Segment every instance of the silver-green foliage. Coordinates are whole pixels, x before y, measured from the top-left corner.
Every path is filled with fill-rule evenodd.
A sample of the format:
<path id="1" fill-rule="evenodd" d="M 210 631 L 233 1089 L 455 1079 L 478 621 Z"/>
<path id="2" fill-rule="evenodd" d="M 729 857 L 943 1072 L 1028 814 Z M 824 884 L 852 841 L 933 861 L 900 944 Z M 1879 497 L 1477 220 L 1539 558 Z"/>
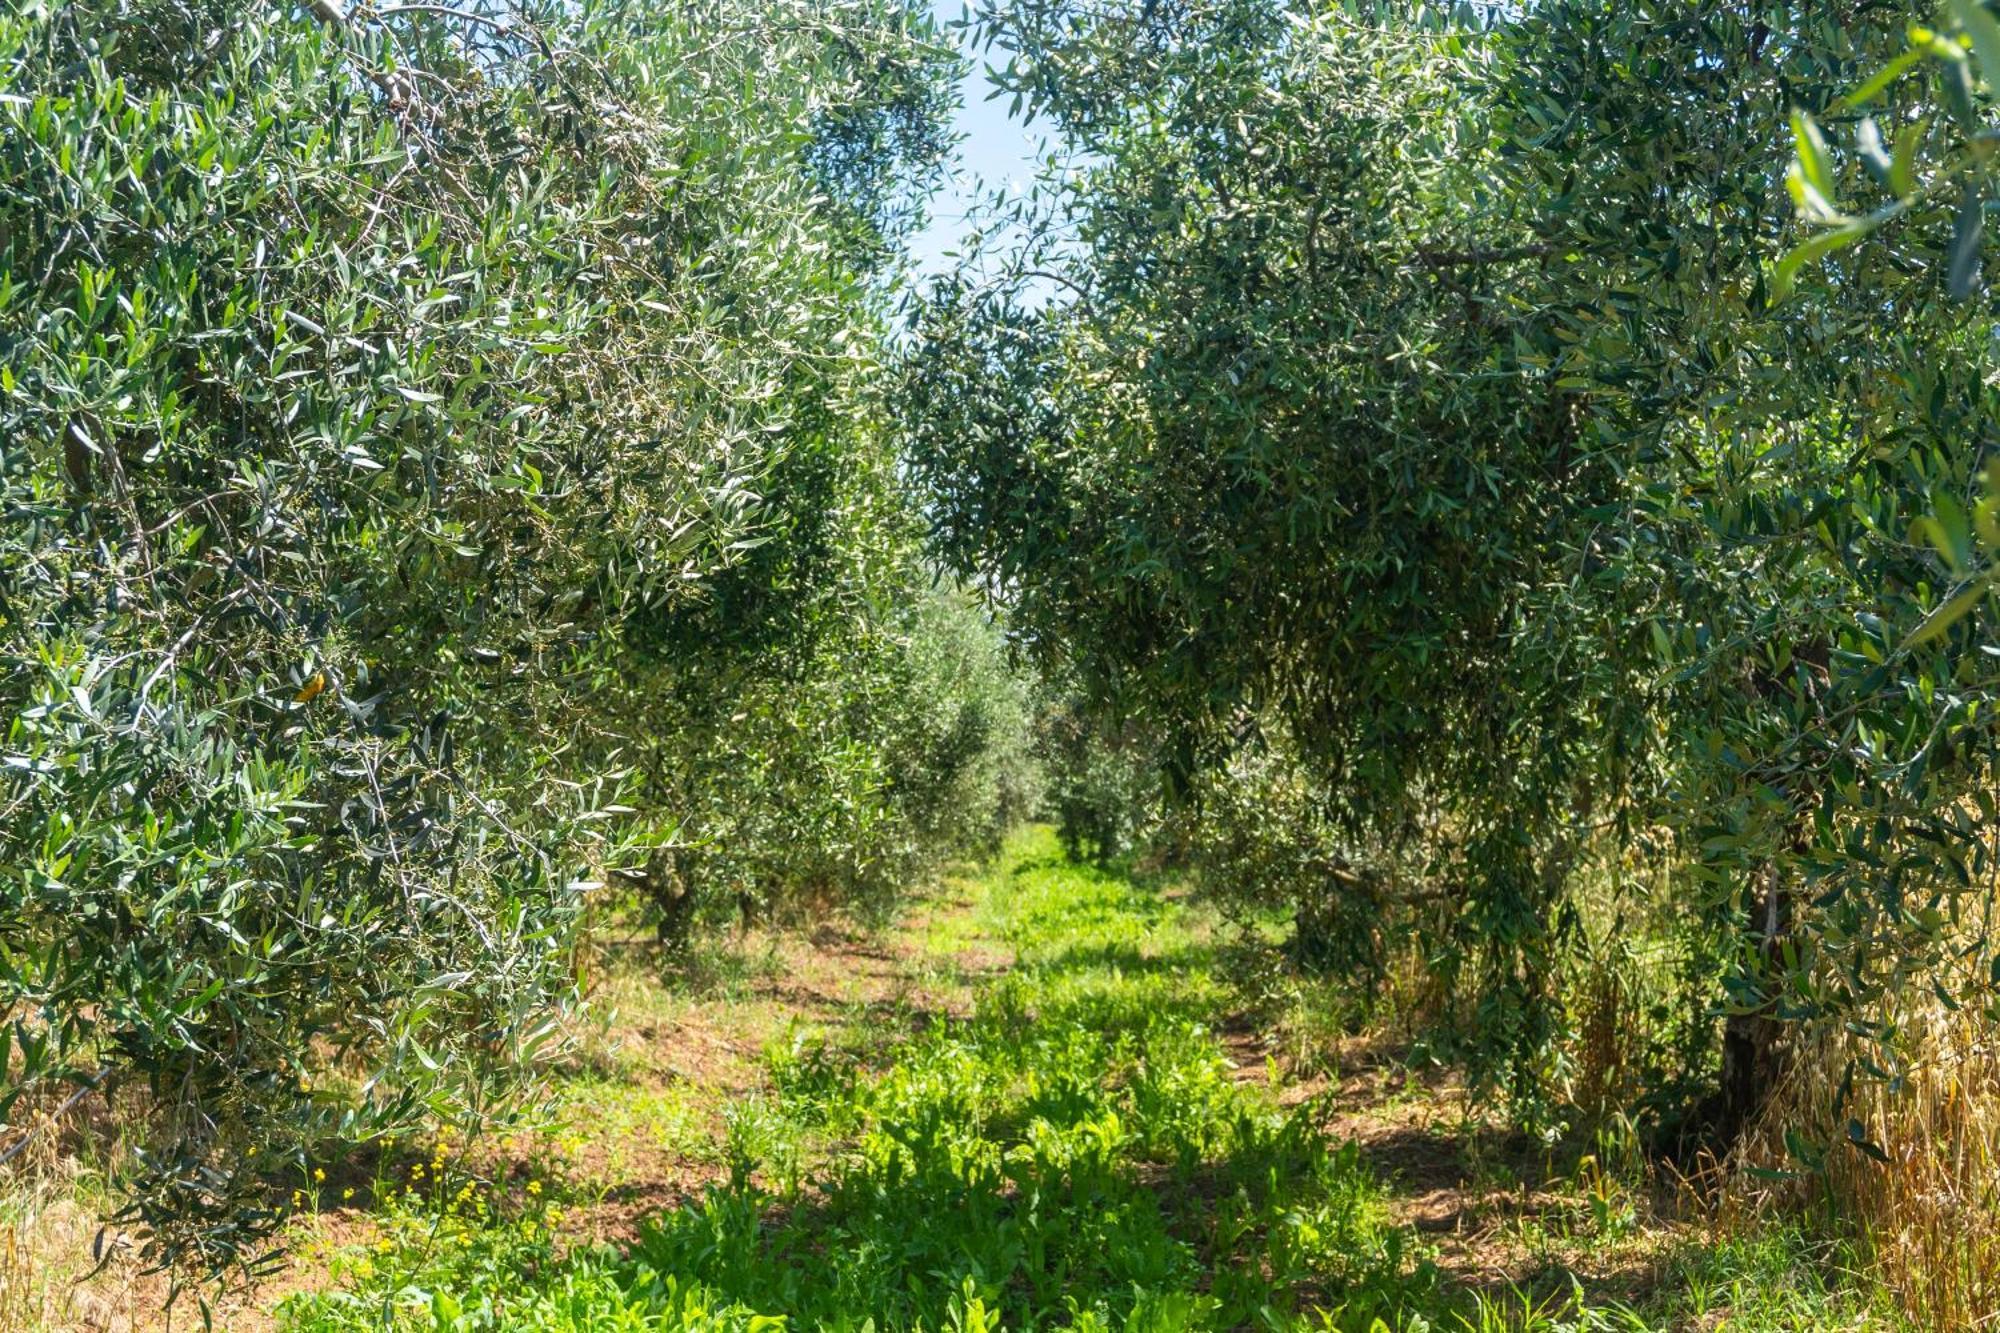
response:
<path id="1" fill-rule="evenodd" d="M 253 1257 L 276 1217 L 257 1181 L 321 1141 L 366 1138 L 425 1116 L 474 1116 L 553 1033 L 579 901 L 628 840 L 672 822 L 634 760 L 678 698 L 707 676 L 756 681 L 764 640 L 840 642 L 919 582 L 902 528 L 870 517 L 894 496 L 863 402 L 880 322 L 877 263 L 906 220 L 908 185 L 934 161 L 945 54 L 895 0 L 806 0 L 286 7 L 224 0 L 9 1 L 0 8 L 0 1012 L 6 1021 L 0 1115 L 16 1127 L 79 1082 L 142 1086 L 152 1112 L 131 1194 L 160 1261 L 214 1265 Z M 659 624 L 697 627 L 662 650 Z M 756 593 L 732 612 L 730 579 Z"/>

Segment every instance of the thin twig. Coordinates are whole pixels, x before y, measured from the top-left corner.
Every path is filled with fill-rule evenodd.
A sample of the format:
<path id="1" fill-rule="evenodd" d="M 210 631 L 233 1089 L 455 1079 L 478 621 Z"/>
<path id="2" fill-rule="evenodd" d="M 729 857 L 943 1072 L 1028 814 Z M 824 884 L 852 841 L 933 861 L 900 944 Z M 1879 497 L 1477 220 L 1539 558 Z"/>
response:
<path id="1" fill-rule="evenodd" d="M 22 1152 L 44 1132 L 90 1093 L 96 1090 L 111 1071 L 108 1067 L 102 1067 L 39 1124 L 27 1130 L 18 1142 L 0 1154 L 0 1165 L 4 1165 Z"/>

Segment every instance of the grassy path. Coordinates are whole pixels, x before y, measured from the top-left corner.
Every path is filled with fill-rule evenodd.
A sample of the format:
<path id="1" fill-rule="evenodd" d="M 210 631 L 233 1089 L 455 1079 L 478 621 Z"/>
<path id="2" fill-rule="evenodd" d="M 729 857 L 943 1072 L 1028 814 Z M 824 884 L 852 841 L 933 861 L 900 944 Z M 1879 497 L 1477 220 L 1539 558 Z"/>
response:
<path id="1" fill-rule="evenodd" d="M 386 1328 L 545 1331 L 813 1328 L 891 1331 L 1274 1329 L 1573 1329 L 1838 1327 L 1786 1253 L 1677 1270 L 1639 1315 L 1556 1289 L 1550 1299 L 1486 1298 L 1435 1261 L 1441 1245 L 1420 1228 L 1439 1183 L 1382 1179 L 1351 1084 L 1285 1088 L 1278 1072 L 1226 1035 L 1235 1000 L 1216 976 L 1205 920 L 1178 901 L 1117 875 L 1064 864 L 1044 833 L 1019 838 L 966 903 L 921 917 L 897 936 L 886 985 L 830 1003 L 811 977 L 772 977 L 793 1002 L 787 1029 L 766 1027 L 755 1077 L 693 1074 L 662 1086 L 595 1076 L 573 1087 L 570 1144 L 592 1143 L 567 1166 L 542 1160 L 461 1173 L 440 1152 L 400 1194 L 388 1189 L 368 1236 L 342 1247 L 324 1288 L 289 1298 L 278 1324 L 297 1333 Z M 674 1193 L 626 1188 L 642 1155 L 617 1149 L 629 1139 L 692 1172 Z M 609 1244 L 584 1243 L 619 1198 L 641 1200 L 647 1219 Z M 685 1061 L 688 1023 L 644 1027 Z M 1756 1285 L 1779 1280 L 1791 1289 L 1761 1308 Z"/>

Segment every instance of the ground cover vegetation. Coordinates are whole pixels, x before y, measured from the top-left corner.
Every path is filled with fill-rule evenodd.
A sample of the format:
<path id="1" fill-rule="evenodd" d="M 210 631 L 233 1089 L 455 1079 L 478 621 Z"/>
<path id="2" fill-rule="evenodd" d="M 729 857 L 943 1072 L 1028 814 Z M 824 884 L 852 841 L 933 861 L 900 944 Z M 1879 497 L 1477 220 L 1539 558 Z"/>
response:
<path id="1" fill-rule="evenodd" d="M 0 0 L 0 1161 L 32 1199 L 67 1162 L 109 1262 L 267 1283 L 232 1311 L 294 1327 L 1414 1328 L 1969 1327 L 2000 1303 L 1995 878 L 1995 343 L 1985 274 L 2000 17 L 1984 6 L 1214 0 L 982 0 L 949 32 L 913 0 L 471 3 Z M 911 287 L 903 251 L 947 156 L 962 37 L 1056 144 L 1037 188 L 1000 206 L 955 273 Z M 800 1014 L 777 973 L 871 967 L 861 932 L 895 942 L 896 999 L 717 1071 L 672 1063 L 702 1025 Z M 968 909 L 909 896 L 1036 816 L 1056 830 L 1011 845 Z M 1394 1116 L 1455 1105 L 1440 1167 Z M 26 1276 L 0 1280 L 0 1312 L 32 1328 L 39 1314 Z"/>
<path id="2" fill-rule="evenodd" d="M 563 1243 L 597 1202 L 588 1174 L 536 1159 L 496 1187 L 491 1170 L 436 1176 L 433 1157 L 385 1184 L 394 1199 L 376 1238 L 336 1250 L 333 1283 L 285 1302 L 276 1322 L 295 1333 L 371 1329 L 748 1329 L 789 1324 L 830 1328 L 1149 1328 L 1642 1330 L 1721 1313 L 1746 1330 L 1838 1327 L 1872 1312 L 1821 1284 L 1807 1249 L 1770 1235 L 1755 1244 L 1678 1244 L 1648 1257 L 1647 1278 L 1614 1294 L 1578 1289 L 1553 1268 L 1518 1291 L 1464 1283 L 1428 1236 L 1398 1215 L 1398 1188 L 1364 1134 L 1331 1140 L 1322 1128 L 1330 1109 L 1352 1107 L 1387 1138 L 1395 1133 L 1368 1079 L 1291 1081 L 1246 1036 L 1240 992 L 1216 966 L 1233 936 L 1220 917 L 1169 882 L 1069 860 L 1051 829 L 1016 837 L 992 867 L 886 937 L 905 987 L 765 1018 L 756 1084 L 707 1120 L 709 1175 L 622 1247 Z M 1630 1258 L 1645 1251 L 1623 1184 L 1601 1181 L 1602 1213 L 1542 1214 L 1529 1246 Z"/>

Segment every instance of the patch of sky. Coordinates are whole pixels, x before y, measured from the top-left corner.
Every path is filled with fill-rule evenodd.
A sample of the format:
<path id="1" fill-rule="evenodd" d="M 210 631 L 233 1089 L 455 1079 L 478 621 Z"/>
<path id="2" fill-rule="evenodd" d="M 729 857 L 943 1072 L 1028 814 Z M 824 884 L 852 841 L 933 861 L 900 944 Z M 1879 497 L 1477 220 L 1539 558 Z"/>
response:
<path id="1" fill-rule="evenodd" d="M 959 141 L 950 171 L 930 201 L 928 223 L 910 238 L 910 259 L 917 282 L 955 270 L 965 252 L 968 239 L 983 229 L 991 229 L 1004 217 L 1007 207 L 1024 199 L 1031 191 L 1051 147 L 1049 130 L 1011 112 L 1012 95 L 995 96 L 990 64 L 1005 64 L 1005 53 L 980 48 L 967 24 L 962 0 L 933 0 L 932 12 L 948 37 L 959 42 L 968 57 L 961 81 L 959 105 L 952 124 Z"/>

